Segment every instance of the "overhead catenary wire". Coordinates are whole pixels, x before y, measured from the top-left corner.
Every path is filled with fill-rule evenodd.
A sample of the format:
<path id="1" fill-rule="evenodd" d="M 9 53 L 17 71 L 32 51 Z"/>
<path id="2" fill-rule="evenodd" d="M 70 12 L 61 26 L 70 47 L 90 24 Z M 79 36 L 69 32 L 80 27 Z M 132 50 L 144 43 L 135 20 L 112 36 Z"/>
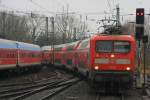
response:
<path id="1" fill-rule="evenodd" d="M 0 6 L 6 8 L 10 10 L 11 9 L 11 12 L 14 12 L 12 13 L 16 15 L 16 13 L 20 13 L 26 15 L 31 15 L 32 12 L 34 14 L 38 17 L 39 14 L 41 17 L 41 13 L 48 13 L 48 11 L 24 11 L 13 9 L 11 8 L 4 5 L 2 6 Z M 83 13 L 77 12 L 70 12 L 66 13 L 62 12 L 55 12 L 57 16 L 58 15 L 66 14 L 79 15 L 87 15 L 85 16 L 94 15 L 101 15 L 108 14 L 108 15 L 111 13 L 97 12 L 84 12 L 86 13 L 82 12 Z M 123 14 L 119 16 L 131 16 L 136 15 L 131 13 L 129 14 Z M 46 17 L 46 16 L 49 17 L 47 15 L 43 15 Z"/>
<path id="2" fill-rule="evenodd" d="M 29 2 L 30 2 L 42 9 L 46 10 L 48 13 L 55 14 L 55 12 L 52 12 L 50 11 L 46 8 L 37 3 L 32 0 L 29 0 Z"/>

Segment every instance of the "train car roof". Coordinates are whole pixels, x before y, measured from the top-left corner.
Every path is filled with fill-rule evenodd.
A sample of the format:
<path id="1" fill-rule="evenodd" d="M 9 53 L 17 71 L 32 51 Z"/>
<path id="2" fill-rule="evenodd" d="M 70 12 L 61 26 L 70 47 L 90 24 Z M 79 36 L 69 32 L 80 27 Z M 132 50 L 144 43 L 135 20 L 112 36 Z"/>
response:
<path id="1" fill-rule="evenodd" d="M 89 48 L 90 44 L 89 40 L 90 42 L 90 38 L 88 38 L 83 40 L 79 43 L 79 44 L 77 48 L 78 49 L 82 49 Z M 86 42 L 86 43 L 85 44 L 85 42 Z"/>
<path id="2" fill-rule="evenodd" d="M 65 46 L 76 45 L 81 41 L 74 41 L 76 42 L 67 43 Z"/>
<path id="3" fill-rule="evenodd" d="M 73 49 L 77 49 L 75 48 L 80 45 L 78 44 L 82 41 L 76 41 L 74 42 L 73 42 L 65 44 L 64 48 L 66 48 L 72 46 L 73 46 Z"/>
<path id="4" fill-rule="evenodd" d="M 105 40 L 121 40 L 134 41 L 134 37 L 131 35 L 95 35 L 91 37 L 91 40 L 98 40 L 96 39 Z"/>
<path id="5" fill-rule="evenodd" d="M 16 44 L 14 41 L 4 39 L 0 39 L 0 48 L 15 49 L 17 49 Z"/>
<path id="6" fill-rule="evenodd" d="M 54 45 L 54 48 L 58 48 L 63 47 L 67 44 L 62 44 L 58 45 Z"/>
<path id="7" fill-rule="evenodd" d="M 24 50 L 30 50 L 37 51 L 41 51 L 41 50 L 40 46 L 33 44 L 21 42 L 15 42 L 18 44 L 18 48 Z"/>
<path id="8" fill-rule="evenodd" d="M 44 51 L 48 51 L 52 50 L 52 47 L 50 46 L 44 46 L 40 48 Z"/>

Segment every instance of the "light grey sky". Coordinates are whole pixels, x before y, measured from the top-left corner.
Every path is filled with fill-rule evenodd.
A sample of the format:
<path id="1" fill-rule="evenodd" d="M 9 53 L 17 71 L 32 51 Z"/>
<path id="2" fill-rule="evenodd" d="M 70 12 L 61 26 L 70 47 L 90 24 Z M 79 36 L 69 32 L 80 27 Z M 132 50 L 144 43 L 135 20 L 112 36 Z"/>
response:
<path id="1" fill-rule="evenodd" d="M 1 0 L 1 4 L 14 9 L 23 10 L 29 10 L 27 11 L 36 10 L 41 10 L 41 11 L 45 10 L 37 6 L 30 1 L 32 1 L 39 4 L 40 5 L 50 11 L 58 12 L 56 11 L 62 11 L 62 6 L 66 6 L 68 4 L 71 11 L 80 12 L 103 12 L 105 10 L 109 10 L 109 6 L 110 4 L 111 8 L 114 8 L 114 5 L 119 4 L 120 4 L 120 9 L 121 7 L 122 12 L 127 13 L 131 13 L 135 11 L 136 7 L 143 7 L 147 10 L 149 10 L 150 8 L 149 4 L 150 2 L 149 0 L 5 0 Z M 109 1 L 109 3 L 107 2 Z"/>
<path id="2" fill-rule="evenodd" d="M 51 13 L 50 12 L 62 12 L 63 6 L 64 6 L 66 10 L 67 4 L 69 5 L 69 11 L 71 12 L 75 12 L 80 14 L 89 13 L 91 13 L 87 16 L 90 18 L 99 18 L 103 16 L 104 18 L 104 14 L 102 15 L 91 15 L 92 12 L 97 12 L 104 13 L 104 11 L 106 12 L 110 12 L 110 8 L 112 10 L 114 9 L 116 4 L 119 4 L 121 10 L 120 11 L 121 14 L 134 14 L 137 7 L 145 8 L 145 12 L 148 13 L 150 12 L 150 8 L 149 3 L 150 5 L 150 0 L 0 0 L 1 2 L 0 9 L 3 10 L 8 10 L 13 11 L 11 10 L 28 11 L 26 12 L 33 11 L 40 11 L 48 13 L 49 11 L 49 16 L 51 16 L 55 14 Z M 129 18 L 134 19 L 135 16 L 126 16 L 126 18 Z"/>

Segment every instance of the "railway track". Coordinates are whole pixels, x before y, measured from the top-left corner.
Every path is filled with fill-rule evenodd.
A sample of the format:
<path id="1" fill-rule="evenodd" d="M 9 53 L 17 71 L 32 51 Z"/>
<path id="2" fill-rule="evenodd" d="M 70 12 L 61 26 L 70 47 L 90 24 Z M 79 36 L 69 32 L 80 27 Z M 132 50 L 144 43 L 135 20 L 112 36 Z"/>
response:
<path id="1" fill-rule="evenodd" d="M 28 98 L 28 100 L 31 100 L 30 97 L 34 98 L 36 98 L 36 99 L 37 100 L 45 100 L 50 97 L 57 93 L 79 81 L 79 79 L 74 77 L 70 77 L 68 78 L 58 79 L 52 80 L 51 78 L 46 80 L 40 81 L 33 84 L 32 83 L 30 84 L 31 83 L 25 84 L 27 83 L 19 84 L 19 87 L 18 84 L 6 85 L 4 88 L 3 86 L 3 90 L 0 91 L 0 99 L 14 100 L 18 100 Z M 35 97 L 38 97 L 33 95 L 35 95 L 39 94 L 38 95 L 40 94 L 40 98 L 37 98 Z M 44 94 L 46 93 L 48 92 L 48 94 Z M 25 85 L 23 87 L 23 84 Z"/>
<path id="2" fill-rule="evenodd" d="M 17 86 L 21 86 L 30 84 L 34 84 L 38 83 L 49 80 L 55 78 L 56 78 L 57 74 L 57 72 L 54 72 L 54 73 L 50 75 L 52 76 L 45 79 L 38 80 L 34 81 L 33 79 L 33 81 L 23 82 L 13 82 L 15 83 L 7 82 L 6 80 L 7 84 L 3 82 L 4 83 L 0 83 L 0 88 L 9 87 Z"/>
<path id="3" fill-rule="evenodd" d="M 150 76 L 148 76 L 147 79 L 146 88 L 146 92 L 149 98 L 150 98 Z"/>
<path id="4" fill-rule="evenodd" d="M 104 95 L 98 94 L 96 98 L 96 100 L 128 100 L 124 94 L 114 95 Z"/>
<path id="5" fill-rule="evenodd" d="M 126 97 L 126 91 L 125 90 L 118 87 L 119 88 L 113 88 L 105 87 L 101 87 L 103 88 L 99 88 L 99 90 L 95 92 L 97 93 L 96 100 L 127 100 Z"/>
<path id="6" fill-rule="evenodd" d="M 28 75 L 23 77 L 32 78 L 28 81 L 24 80 L 24 79 L 21 75 L 20 79 L 18 76 L 15 80 L 15 76 L 14 79 L 9 80 L 9 79 L 2 80 L 0 83 L 0 100 L 45 100 L 52 97 L 58 93 L 62 91 L 68 87 L 74 84 L 80 80 L 72 75 L 69 74 L 61 70 L 53 70 L 52 72 L 50 71 L 45 71 L 45 69 L 42 73 L 42 74 L 40 73 L 39 72 L 38 76 L 42 75 L 40 79 L 39 77 L 38 81 L 36 77 L 36 79 L 34 79 L 34 76 L 30 77 Z M 44 72 L 45 75 L 43 75 L 43 73 Z M 17 79 L 18 81 L 18 82 L 16 81 Z"/>

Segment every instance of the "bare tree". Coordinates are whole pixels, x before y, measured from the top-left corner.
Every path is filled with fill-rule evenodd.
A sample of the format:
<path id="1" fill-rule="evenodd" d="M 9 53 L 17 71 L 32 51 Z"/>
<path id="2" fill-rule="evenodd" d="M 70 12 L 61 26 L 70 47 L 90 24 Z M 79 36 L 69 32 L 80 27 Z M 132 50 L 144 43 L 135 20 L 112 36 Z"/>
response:
<path id="1" fill-rule="evenodd" d="M 58 35 L 62 36 L 62 41 L 63 39 L 62 43 L 73 41 L 74 40 L 74 36 L 77 36 L 79 32 L 80 33 L 83 33 L 87 31 L 87 23 L 83 22 L 79 22 L 81 21 L 75 16 L 77 15 L 67 15 L 64 13 L 65 14 L 58 15 L 54 18 L 57 18 L 55 19 L 56 25 L 56 31 L 58 34 Z M 75 32 L 77 33 L 74 33 Z M 65 39 L 65 42 L 64 41 Z"/>
<path id="2" fill-rule="evenodd" d="M 21 41 L 30 41 L 28 40 L 29 38 L 29 33 L 28 35 L 29 28 L 27 24 L 27 17 L 25 16 L 18 16 L 16 15 L 12 12 L 0 12 L 0 37 L 3 38 L 14 40 Z"/>
<path id="3" fill-rule="evenodd" d="M 45 29 L 44 25 L 45 23 L 45 19 L 44 21 L 45 17 L 46 16 L 40 15 L 39 15 L 31 13 L 31 16 L 28 16 L 28 25 L 30 28 L 29 32 L 31 36 L 32 40 L 32 43 L 36 43 L 38 36 L 42 36 L 39 34 L 43 34 L 43 32 Z"/>

